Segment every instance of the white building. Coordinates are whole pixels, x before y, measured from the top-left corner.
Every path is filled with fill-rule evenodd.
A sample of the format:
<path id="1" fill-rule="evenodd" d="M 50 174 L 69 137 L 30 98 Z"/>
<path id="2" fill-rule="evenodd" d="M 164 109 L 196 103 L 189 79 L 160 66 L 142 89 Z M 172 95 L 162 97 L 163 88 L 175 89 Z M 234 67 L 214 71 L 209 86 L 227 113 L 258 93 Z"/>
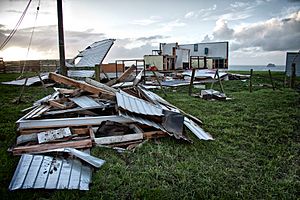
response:
<path id="1" fill-rule="evenodd" d="M 152 50 L 158 55 L 145 55 L 144 57 L 146 65 L 151 66 L 156 66 L 160 70 L 174 70 L 192 68 L 206 68 L 210 69 L 219 68 L 228 68 L 228 42 L 213 42 L 209 43 L 204 43 L 188 44 L 178 45 L 178 43 L 160 43 L 159 50 Z"/>

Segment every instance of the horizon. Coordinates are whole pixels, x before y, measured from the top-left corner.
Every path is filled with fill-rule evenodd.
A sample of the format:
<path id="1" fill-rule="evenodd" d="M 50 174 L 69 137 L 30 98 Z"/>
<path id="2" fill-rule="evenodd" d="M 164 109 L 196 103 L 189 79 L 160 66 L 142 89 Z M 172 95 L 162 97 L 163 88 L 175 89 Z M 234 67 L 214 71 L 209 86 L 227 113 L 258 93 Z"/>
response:
<path id="1" fill-rule="evenodd" d="M 103 63 L 111 63 L 118 59 L 141 58 L 152 53 L 152 49 L 157 49 L 159 43 L 177 42 L 181 44 L 191 44 L 203 42 L 229 41 L 229 65 L 266 65 L 271 62 L 277 65 L 285 65 L 287 52 L 298 52 L 300 48 L 300 0 L 284 0 L 226 1 L 213 0 L 208 2 L 192 0 L 186 1 L 173 1 L 169 0 L 163 1 L 154 0 L 150 2 L 145 0 L 116 0 L 111 2 L 88 0 L 83 3 L 76 0 L 63 0 L 65 46 L 66 58 L 74 58 L 79 50 L 83 50 L 93 42 L 109 38 L 115 38 L 116 40 Z M 56 0 L 40 1 L 40 9 L 36 23 L 31 46 L 28 56 L 26 55 L 35 17 L 38 0 L 33 0 L 23 21 L 14 37 L 0 53 L 5 61 L 59 59 L 58 50 L 56 4 Z M 0 5 L 0 42 L 1 44 L 15 25 L 28 2 L 27 0 L 1 0 Z M 172 7 L 168 6 L 172 2 Z"/>

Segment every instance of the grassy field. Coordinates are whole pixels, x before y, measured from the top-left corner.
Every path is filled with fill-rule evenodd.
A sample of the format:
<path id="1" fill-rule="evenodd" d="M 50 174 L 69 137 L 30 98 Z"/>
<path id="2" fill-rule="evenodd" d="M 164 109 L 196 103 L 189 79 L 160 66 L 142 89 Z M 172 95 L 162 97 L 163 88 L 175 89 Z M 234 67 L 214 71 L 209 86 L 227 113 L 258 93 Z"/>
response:
<path id="1" fill-rule="evenodd" d="M 16 135 L 15 121 L 23 114 L 19 111 L 30 106 L 32 102 L 52 92 L 50 88 L 46 93 L 41 86 L 27 88 L 24 97 L 24 102 L 18 105 L 12 102 L 20 93 L 19 87 L 1 85 L 0 102 L 1 107 L 0 114 L 0 183 L 1 199 L 125 199 L 297 199 L 300 195 L 300 166 L 300 94 L 295 90 L 284 88 L 282 82 L 275 82 L 277 87 L 275 91 L 259 84 L 270 83 L 267 78 L 254 76 L 253 85 L 253 93 L 249 93 L 248 86 L 249 82 L 235 81 L 224 82 L 224 88 L 227 96 L 234 98 L 230 101 L 208 101 L 188 96 L 188 87 L 182 87 L 175 89 L 168 89 L 165 99 L 189 113 L 203 120 L 203 128 L 214 136 L 215 141 L 200 141 L 189 132 L 189 136 L 195 141 L 192 145 L 172 138 L 165 138 L 146 142 L 142 147 L 133 152 L 120 154 L 112 150 L 93 147 L 92 154 L 106 160 L 106 164 L 101 168 L 93 173 L 93 182 L 89 191 L 67 191 L 23 190 L 11 192 L 7 189 L 18 161 L 18 157 L 13 157 L 6 152 L 7 148 L 14 143 Z M 0 81 L 11 80 L 18 75 L 14 74 L 5 75 L 0 74 Z M 275 77 L 282 78 L 282 74 L 278 73 Z M 219 85 L 215 84 L 214 88 L 219 90 Z M 156 92 L 161 95 L 160 91 Z M 194 92 L 198 92 L 195 88 Z"/>

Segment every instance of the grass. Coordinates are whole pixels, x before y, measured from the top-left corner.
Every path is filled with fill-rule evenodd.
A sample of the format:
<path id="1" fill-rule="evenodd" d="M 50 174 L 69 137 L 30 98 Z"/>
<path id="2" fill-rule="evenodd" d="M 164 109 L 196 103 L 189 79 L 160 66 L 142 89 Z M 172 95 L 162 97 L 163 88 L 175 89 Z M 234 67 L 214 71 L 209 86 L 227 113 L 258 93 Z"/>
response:
<path id="1" fill-rule="evenodd" d="M 200 141 L 191 132 L 187 133 L 194 141 L 193 145 L 171 138 L 148 141 L 134 152 L 119 154 L 112 150 L 93 147 L 92 154 L 108 161 L 103 167 L 93 173 L 93 182 L 88 192 L 68 191 L 24 190 L 9 192 L 7 189 L 19 158 L 10 155 L 6 152 L 7 148 L 14 143 L 16 135 L 15 121 L 23 114 L 19 111 L 30 106 L 33 101 L 47 95 L 41 86 L 26 88 L 24 98 L 25 102 L 18 105 L 11 102 L 19 95 L 20 87 L 0 85 L 1 90 L 0 97 L 1 104 L 0 117 L 0 173 L 0 190 L 2 199 L 221 199 L 299 199 L 300 183 L 299 177 L 300 173 L 299 161 L 300 149 L 300 93 L 288 88 L 283 88 L 281 82 L 275 81 L 277 88 L 274 92 L 271 88 L 258 85 L 264 83 L 269 83 L 268 78 L 254 76 L 253 85 L 253 93 L 248 92 L 248 81 L 230 81 L 224 82 L 225 93 L 234 100 L 228 101 L 208 101 L 188 96 L 188 87 L 181 87 L 174 89 L 168 89 L 165 99 L 189 113 L 203 120 L 203 128 L 214 136 L 215 141 Z M 6 75 L 0 74 L 0 81 L 10 80 L 17 76 L 13 74 Z M 282 78 L 282 74 L 276 73 L 273 77 Z M 155 92 L 163 96 L 160 90 Z M 218 84 L 213 87 L 219 89 Z M 259 73 L 266 76 L 266 73 Z M 193 92 L 198 92 L 195 88 Z"/>

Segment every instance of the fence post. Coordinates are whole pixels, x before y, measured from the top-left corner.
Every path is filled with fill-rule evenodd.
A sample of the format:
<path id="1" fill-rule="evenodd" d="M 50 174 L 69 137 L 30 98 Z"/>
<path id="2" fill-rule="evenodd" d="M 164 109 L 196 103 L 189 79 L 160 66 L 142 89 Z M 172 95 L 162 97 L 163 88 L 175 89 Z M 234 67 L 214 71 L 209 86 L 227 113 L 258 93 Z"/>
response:
<path id="1" fill-rule="evenodd" d="M 191 96 L 192 92 L 193 83 L 195 74 L 195 70 L 197 69 L 193 68 L 192 70 L 192 74 L 189 87 L 189 96 Z"/>
<path id="2" fill-rule="evenodd" d="M 292 69 L 291 73 L 292 71 L 290 83 L 290 87 L 293 88 L 295 87 L 295 83 L 296 71 L 296 63 L 292 63 L 292 64 L 291 68 L 292 66 L 291 71 Z"/>
<path id="3" fill-rule="evenodd" d="M 100 82 L 100 78 L 101 80 L 100 75 L 100 65 L 96 64 L 95 67 L 95 80 L 99 82 Z"/>
<path id="4" fill-rule="evenodd" d="M 250 71 L 250 75 L 249 82 L 250 80 L 249 85 L 249 90 L 251 94 L 253 90 L 252 89 L 252 79 L 253 73 L 253 69 L 251 69 Z"/>
<path id="5" fill-rule="evenodd" d="M 271 70 L 267 70 L 269 71 L 269 75 L 271 82 L 273 91 L 274 89 L 275 91 L 275 87 L 272 77 Z"/>

